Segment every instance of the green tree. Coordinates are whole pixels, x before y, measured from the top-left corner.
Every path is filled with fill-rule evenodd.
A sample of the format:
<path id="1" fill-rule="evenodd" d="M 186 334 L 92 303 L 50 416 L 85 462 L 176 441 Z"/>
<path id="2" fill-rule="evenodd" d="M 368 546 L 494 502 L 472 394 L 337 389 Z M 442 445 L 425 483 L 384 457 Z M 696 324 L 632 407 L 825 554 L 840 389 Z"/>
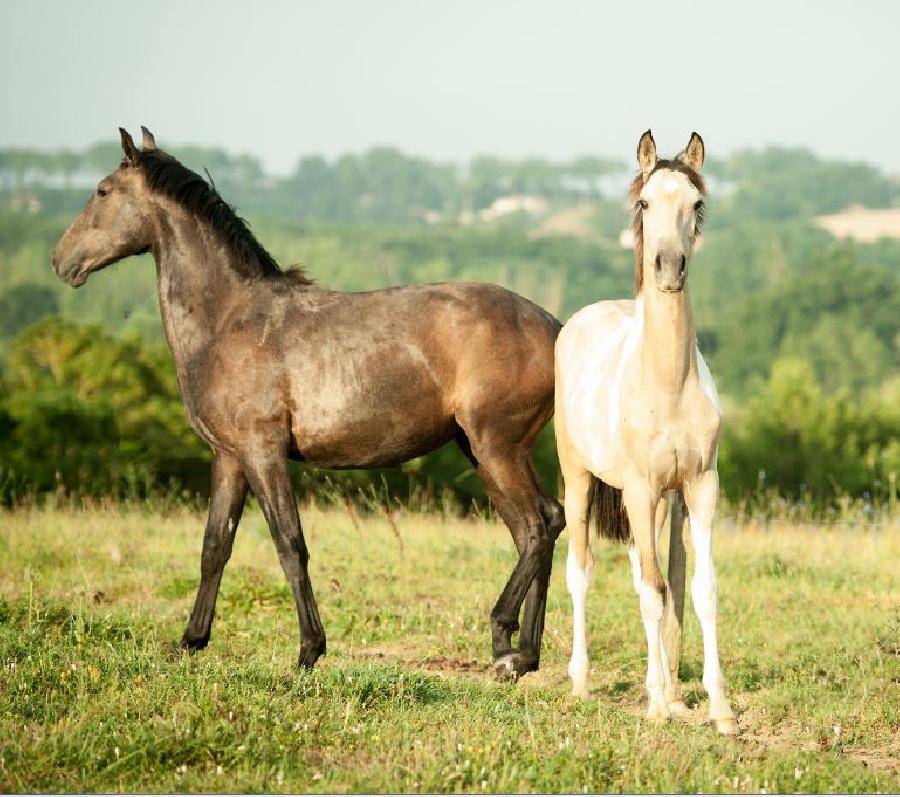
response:
<path id="1" fill-rule="evenodd" d="M 806 492 L 821 501 L 834 500 L 845 492 L 857 495 L 872 490 L 876 482 L 886 478 L 900 439 L 900 417 L 876 402 L 852 400 L 846 390 L 827 397 L 818 385 L 812 366 L 804 359 L 786 358 L 775 362 L 768 380 L 761 391 L 747 402 L 746 406 L 726 423 L 720 465 L 723 487 L 730 496 L 739 497 L 751 491 L 760 483 L 777 488 L 781 494 L 795 497 Z"/>
<path id="2" fill-rule="evenodd" d="M 46 286 L 32 283 L 24 283 L 13 287 L 0 295 L 0 339 L 6 339 L 25 327 L 46 316 L 58 313 L 59 305 L 55 291 Z"/>
<path id="3" fill-rule="evenodd" d="M 50 317 L 24 330 L 11 344 L 3 376 L 7 430 L 3 448 L 4 464 L 36 486 L 49 489 L 54 471 L 60 471 L 65 486 L 94 492 L 119 489 L 137 471 L 150 481 L 165 483 L 173 477 L 194 487 L 206 485 L 206 449 L 187 424 L 178 394 L 169 353 L 161 346 L 148 345 L 135 336 L 116 338 L 96 325 L 79 326 Z"/>

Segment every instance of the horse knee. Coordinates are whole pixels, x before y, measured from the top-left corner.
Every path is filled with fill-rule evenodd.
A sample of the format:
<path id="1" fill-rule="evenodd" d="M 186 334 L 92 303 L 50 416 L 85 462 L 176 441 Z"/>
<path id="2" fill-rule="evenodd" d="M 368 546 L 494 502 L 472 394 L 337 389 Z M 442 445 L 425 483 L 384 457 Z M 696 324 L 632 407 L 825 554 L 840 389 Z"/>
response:
<path id="1" fill-rule="evenodd" d="M 635 592 L 640 596 L 642 593 L 643 586 L 647 586 L 665 596 L 666 586 L 658 566 L 645 567 L 642 563 L 640 555 L 636 547 L 632 546 L 628 550 L 632 571 L 632 581 Z"/>
<path id="2" fill-rule="evenodd" d="M 655 622 L 661 621 L 664 612 L 666 595 L 666 586 L 658 567 L 643 567 L 637 547 L 633 546 L 628 550 L 632 568 L 632 580 L 634 589 L 638 596 L 643 620 Z"/>
<path id="3" fill-rule="evenodd" d="M 568 590 L 573 597 L 583 597 L 586 593 L 589 586 L 592 563 L 589 559 L 589 557 L 585 557 L 585 562 L 583 567 L 578 564 L 576 552 L 574 548 L 570 547 L 567 559 L 566 574 L 566 582 Z"/>
<path id="4" fill-rule="evenodd" d="M 201 555 L 201 575 L 205 577 L 210 577 L 215 575 L 223 569 L 230 557 L 231 551 L 231 546 L 224 543 L 222 540 L 214 538 L 208 538 L 204 543 L 203 549 Z"/>
<path id="5" fill-rule="evenodd" d="M 642 616 L 645 622 L 659 623 L 663 619 L 665 604 L 665 588 L 660 589 L 659 587 L 653 584 L 649 584 L 642 580 L 639 585 L 638 590 L 639 599 Z"/>
<path id="6" fill-rule="evenodd" d="M 693 577 L 691 586 L 692 590 L 692 597 L 696 614 L 703 620 L 716 617 L 717 609 L 717 582 L 714 574 L 702 572 L 698 570 Z"/>

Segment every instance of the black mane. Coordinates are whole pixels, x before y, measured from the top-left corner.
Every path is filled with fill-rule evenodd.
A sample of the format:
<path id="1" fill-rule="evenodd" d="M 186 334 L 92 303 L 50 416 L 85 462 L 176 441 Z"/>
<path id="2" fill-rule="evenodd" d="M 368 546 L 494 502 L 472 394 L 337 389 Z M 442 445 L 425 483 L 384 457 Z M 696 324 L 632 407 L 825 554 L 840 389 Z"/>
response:
<path id="1" fill-rule="evenodd" d="M 204 221 L 223 239 L 233 256 L 232 266 L 241 276 L 249 279 L 282 276 L 300 284 L 312 284 L 302 270 L 295 267 L 284 272 L 271 254 L 258 242 L 247 224 L 219 194 L 211 177 L 208 182 L 167 153 L 157 149 L 146 149 L 138 153 L 137 167 L 141 169 L 151 190 L 176 202 L 183 208 Z"/>

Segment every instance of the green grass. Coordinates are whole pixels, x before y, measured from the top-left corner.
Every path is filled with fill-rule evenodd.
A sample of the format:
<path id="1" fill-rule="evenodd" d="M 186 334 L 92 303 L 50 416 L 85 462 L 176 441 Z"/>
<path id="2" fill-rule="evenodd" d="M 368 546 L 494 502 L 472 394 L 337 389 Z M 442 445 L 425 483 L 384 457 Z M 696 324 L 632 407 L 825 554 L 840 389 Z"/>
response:
<path id="1" fill-rule="evenodd" d="M 161 515 L 138 509 L 26 510 L 0 515 L 0 786 L 1 791 L 783 791 L 900 791 L 900 529 L 825 531 L 721 527 L 716 543 L 720 590 L 720 633 L 723 667 L 742 731 L 736 739 L 717 736 L 704 722 L 699 626 L 688 605 L 682 675 L 693 718 L 658 728 L 643 721 L 644 638 L 624 549 L 595 542 L 597 561 L 589 599 L 590 699 L 571 698 L 565 668 L 570 642 L 570 605 L 564 582 L 565 535 L 559 543 L 549 602 L 542 670 L 513 685 L 495 684 L 490 675 L 488 613 L 515 561 L 507 532 L 495 522 L 408 514 L 397 521 L 398 536 L 382 517 L 352 522 L 346 513 L 307 508 L 303 513 L 329 652 L 311 674 L 293 669 L 298 643 L 294 607 L 260 514 L 247 513 L 225 576 L 210 648 L 192 657 L 173 654 L 197 586 L 203 517 L 185 510 Z"/>

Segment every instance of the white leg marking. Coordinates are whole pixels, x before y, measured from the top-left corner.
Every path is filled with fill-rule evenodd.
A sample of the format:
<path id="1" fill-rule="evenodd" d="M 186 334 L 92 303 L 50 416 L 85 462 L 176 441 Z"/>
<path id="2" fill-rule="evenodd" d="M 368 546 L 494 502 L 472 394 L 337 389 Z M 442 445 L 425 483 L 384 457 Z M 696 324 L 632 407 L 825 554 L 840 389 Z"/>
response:
<path id="1" fill-rule="evenodd" d="M 628 548 L 631 562 L 633 585 L 638 597 L 647 640 L 648 652 L 648 669 L 646 683 L 649 699 L 647 718 L 657 721 L 669 720 L 670 714 L 665 694 L 666 684 L 668 677 L 668 661 L 664 650 L 661 630 L 664 611 L 663 597 L 655 588 L 643 583 L 639 555 L 635 546 Z"/>
<path id="2" fill-rule="evenodd" d="M 628 553 L 631 564 L 632 572 L 632 581 L 635 592 L 640 596 L 641 571 L 639 555 L 635 546 L 633 545 L 628 548 Z"/>
<path id="3" fill-rule="evenodd" d="M 578 564 L 574 549 L 570 544 L 566 569 L 566 583 L 573 602 L 573 635 L 572 654 L 568 669 L 572 682 L 573 695 L 582 696 L 587 693 L 587 680 L 589 669 L 586 636 L 586 597 L 589 584 L 591 567 L 588 563 L 583 569 Z"/>
<path id="4" fill-rule="evenodd" d="M 662 639 L 661 628 L 664 609 L 663 596 L 655 587 L 641 582 L 639 591 L 641 611 L 647 637 L 648 653 L 648 668 L 646 682 L 649 698 L 648 719 L 660 721 L 668 720 L 670 716 L 665 695 L 665 684 L 664 667 L 662 659 Z"/>
<path id="5" fill-rule="evenodd" d="M 702 525 L 692 512 L 691 519 L 691 536 L 696 555 L 695 572 L 691 582 L 693 604 L 702 628 L 704 647 L 704 669 L 702 682 L 710 698 L 710 718 L 716 721 L 720 729 L 730 733 L 729 724 L 734 724 L 734 714 L 725 695 L 724 680 L 721 670 L 717 642 L 717 583 L 712 553 L 712 536 L 710 527 Z"/>

